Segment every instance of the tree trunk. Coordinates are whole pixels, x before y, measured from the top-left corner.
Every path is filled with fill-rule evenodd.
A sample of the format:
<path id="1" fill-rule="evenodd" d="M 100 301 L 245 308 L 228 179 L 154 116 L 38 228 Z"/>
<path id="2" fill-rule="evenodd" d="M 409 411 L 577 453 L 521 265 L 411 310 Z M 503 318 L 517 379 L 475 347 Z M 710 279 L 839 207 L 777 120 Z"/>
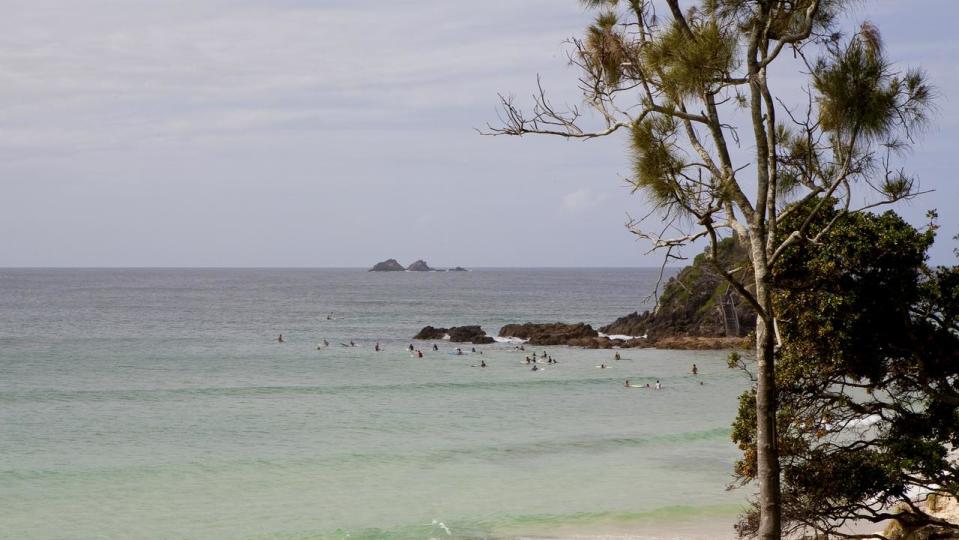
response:
<path id="1" fill-rule="evenodd" d="M 779 540 L 781 536 L 781 507 L 780 474 L 776 424 L 777 398 L 775 375 L 775 333 L 772 313 L 771 290 L 768 281 L 768 269 L 756 270 L 756 297 L 767 313 L 767 317 L 757 316 L 757 338 L 756 345 L 757 367 L 757 388 L 756 401 L 757 423 L 757 470 L 759 486 L 760 521 L 759 526 L 759 538 L 766 540 Z"/>

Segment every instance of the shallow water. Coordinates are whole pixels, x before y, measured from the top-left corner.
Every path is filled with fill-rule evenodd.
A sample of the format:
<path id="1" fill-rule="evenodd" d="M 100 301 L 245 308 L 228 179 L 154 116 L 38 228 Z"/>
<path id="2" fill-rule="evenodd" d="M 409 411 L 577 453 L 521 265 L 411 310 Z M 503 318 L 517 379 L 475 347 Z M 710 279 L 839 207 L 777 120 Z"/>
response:
<path id="1" fill-rule="evenodd" d="M 0 270 L 0 538 L 289 539 L 324 538 L 469 538 L 655 530 L 678 522 L 706 519 L 730 524 L 747 493 L 724 491 L 736 452 L 728 437 L 737 396 L 747 385 L 739 373 L 726 368 L 723 352 L 628 350 L 617 363 L 609 351 L 531 347 L 552 354 L 561 364 L 531 373 L 520 352 L 500 344 L 477 347 L 484 355 L 451 356 L 452 345 L 440 341 L 440 353 L 421 342 L 426 358 L 411 358 L 405 348 L 422 325 L 482 324 L 491 334 L 507 321 L 583 321 L 600 324 L 641 307 L 657 275 L 653 270 L 482 270 L 466 273 L 369 273 L 358 270 Z M 638 385 L 662 380 L 663 390 L 623 388 L 625 378 Z M 687 374 L 693 361 L 701 368 L 700 377 Z M 315 350 L 324 337 L 332 347 Z M 483 359 L 489 368 L 469 367 Z M 339 346 L 353 339 L 359 347 Z M 376 339 L 385 350 L 373 352 Z"/>

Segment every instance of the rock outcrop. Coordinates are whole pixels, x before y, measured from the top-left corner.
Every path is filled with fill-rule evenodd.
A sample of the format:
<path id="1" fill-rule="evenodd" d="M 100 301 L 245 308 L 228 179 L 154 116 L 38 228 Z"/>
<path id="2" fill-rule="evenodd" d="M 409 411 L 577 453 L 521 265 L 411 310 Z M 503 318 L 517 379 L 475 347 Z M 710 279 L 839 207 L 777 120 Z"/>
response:
<path id="1" fill-rule="evenodd" d="M 508 324 L 502 327 L 499 333 L 499 337 L 511 337 L 525 339 L 532 345 L 561 345 L 590 346 L 586 343 L 593 344 L 599 337 L 598 332 L 589 325 L 584 323 L 578 323 L 572 324 L 556 322 L 557 323 L 540 323 Z"/>
<path id="2" fill-rule="evenodd" d="M 694 258 L 693 264 L 681 270 L 679 274 L 668 281 L 659 300 L 659 307 L 655 312 L 633 313 L 620 318 L 609 325 L 599 328 L 602 333 L 610 335 L 647 336 L 651 340 L 680 337 L 729 338 L 742 337 L 755 329 L 755 312 L 750 305 L 731 289 L 723 277 L 715 271 L 703 253 Z M 748 269 L 746 249 L 732 239 L 726 239 L 720 243 L 718 251 L 720 264 L 726 268 L 742 267 Z M 743 280 L 748 283 L 751 279 L 747 276 Z"/>
<path id="3" fill-rule="evenodd" d="M 458 267 L 451 268 L 446 271 L 453 272 L 465 272 L 469 271 L 467 269 L 460 266 L 456 266 Z"/>
<path id="4" fill-rule="evenodd" d="M 909 519 L 891 519 L 882 533 L 882 536 L 890 540 L 950 540 L 959 539 L 959 530 L 955 527 L 935 525 L 911 526 Z M 924 503 L 926 512 L 935 517 L 953 524 L 959 524 L 959 503 L 955 498 L 930 494 Z M 907 518 L 912 511 L 910 507 L 904 503 L 900 503 L 892 512 Z"/>
<path id="5" fill-rule="evenodd" d="M 419 340 L 434 340 L 443 339 L 448 335 L 451 342 L 463 343 L 482 344 L 492 343 L 496 340 L 486 334 L 480 326 L 476 325 L 471 325 L 467 326 L 446 328 L 437 328 L 430 326 L 426 326 L 417 334 L 412 338 Z"/>
<path id="6" fill-rule="evenodd" d="M 368 271 L 375 271 L 379 272 L 384 271 L 403 271 L 406 269 L 395 259 L 389 259 L 387 260 L 376 264 Z"/>
<path id="7" fill-rule="evenodd" d="M 424 260 L 418 260 L 406 267 L 406 270 L 411 271 L 433 271 Z"/>

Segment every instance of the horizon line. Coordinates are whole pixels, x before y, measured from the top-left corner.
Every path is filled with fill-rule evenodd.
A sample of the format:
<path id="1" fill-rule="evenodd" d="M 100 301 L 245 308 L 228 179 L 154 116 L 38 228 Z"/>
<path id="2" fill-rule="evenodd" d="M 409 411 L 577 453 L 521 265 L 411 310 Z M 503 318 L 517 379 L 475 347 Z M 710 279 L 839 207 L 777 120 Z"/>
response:
<path id="1" fill-rule="evenodd" d="M 363 266 L 67 266 L 0 266 L 0 271 L 5 270 L 206 270 L 348 270 L 354 270 L 371 271 L 369 267 Z M 480 266 L 464 267 L 467 271 L 476 270 L 539 270 L 562 269 L 628 269 L 659 270 L 662 266 L 630 266 L 622 265 L 620 266 Z M 455 267 L 438 267 L 428 271 L 381 271 L 377 273 L 429 273 L 433 271 L 444 272 Z M 664 268 L 683 268 L 683 266 L 668 265 Z"/>

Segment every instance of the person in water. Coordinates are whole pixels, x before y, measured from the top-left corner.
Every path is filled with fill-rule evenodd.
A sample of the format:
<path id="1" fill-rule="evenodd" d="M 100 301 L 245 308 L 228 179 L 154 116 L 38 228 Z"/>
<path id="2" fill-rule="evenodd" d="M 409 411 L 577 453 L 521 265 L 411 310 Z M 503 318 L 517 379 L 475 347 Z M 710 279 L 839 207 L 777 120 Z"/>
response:
<path id="1" fill-rule="evenodd" d="M 379 342 L 376 342 L 375 346 L 374 347 L 375 352 L 379 352 L 381 350 L 380 347 Z"/>
<path id="2" fill-rule="evenodd" d="M 607 367 L 605 363 L 602 363 L 600 366 L 601 369 L 606 369 Z"/>
<path id="3" fill-rule="evenodd" d="M 280 343 L 284 343 L 284 339 L 282 334 L 279 334 L 278 339 L 277 337 L 277 342 Z"/>
<path id="4" fill-rule="evenodd" d="M 627 380 L 626 378 L 625 382 L 624 387 L 628 388 L 632 386 L 631 385 L 628 378 Z"/>
<path id="5" fill-rule="evenodd" d="M 697 375 L 698 375 L 698 369 L 695 363 L 692 366 L 691 372 L 694 376 Z"/>
<path id="6" fill-rule="evenodd" d="M 417 350 L 416 353 L 418 358 L 423 358 L 423 352 L 421 350 Z"/>
<path id="7" fill-rule="evenodd" d="M 480 367 L 483 368 L 487 367 L 485 361 L 481 360 L 481 362 Z"/>
<path id="8" fill-rule="evenodd" d="M 350 340 L 350 345 L 351 347 L 355 347 L 356 345 L 354 341 L 352 340 Z"/>
<path id="9" fill-rule="evenodd" d="M 410 352 L 413 352 L 415 349 L 413 344 L 410 344 L 409 347 L 408 346 Z"/>
<path id="10" fill-rule="evenodd" d="M 618 361 L 621 360 L 621 356 L 620 356 L 619 352 L 616 352 L 614 356 L 614 360 Z"/>
<path id="11" fill-rule="evenodd" d="M 657 380 L 655 384 L 655 388 L 658 390 L 661 390 L 662 388 L 662 386 L 659 380 Z"/>
<path id="12" fill-rule="evenodd" d="M 329 343 L 325 338 L 323 341 L 323 346 L 325 347 L 329 347 Z"/>
<path id="13" fill-rule="evenodd" d="M 531 367 L 531 371 L 538 371 L 540 368 L 536 365 L 534 364 L 532 368 Z"/>
<path id="14" fill-rule="evenodd" d="M 475 347 L 472 347 L 471 350 L 471 352 L 475 353 L 477 352 Z"/>
<path id="15" fill-rule="evenodd" d="M 456 350 L 456 355 L 463 355 L 463 352 L 461 348 L 457 347 Z"/>
<path id="16" fill-rule="evenodd" d="M 432 347 L 433 351 L 438 351 L 438 346 L 435 344 L 433 344 Z"/>

